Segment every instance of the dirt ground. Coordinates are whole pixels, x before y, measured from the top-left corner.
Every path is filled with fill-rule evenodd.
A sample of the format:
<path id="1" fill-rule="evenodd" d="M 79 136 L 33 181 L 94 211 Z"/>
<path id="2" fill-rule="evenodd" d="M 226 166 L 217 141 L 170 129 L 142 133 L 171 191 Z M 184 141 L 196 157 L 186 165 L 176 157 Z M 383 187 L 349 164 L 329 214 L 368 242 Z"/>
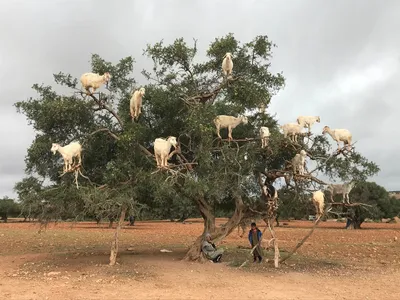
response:
<path id="1" fill-rule="evenodd" d="M 250 263 L 239 269 L 240 265 L 249 258 L 249 247 L 246 235 L 240 239 L 236 230 L 217 246 L 225 248 L 222 264 L 185 262 L 181 260 L 187 248 L 203 230 L 201 220 L 190 220 L 185 224 L 165 221 L 155 222 L 136 222 L 134 227 L 127 226 L 121 231 L 119 263 L 113 267 L 108 266 L 109 249 L 114 230 L 103 224 L 99 227 L 94 223 L 50 223 L 45 231 L 38 233 L 39 227 L 38 223 L 0 223 L 0 298 L 13 300 L 38 299 L 198 299 L 400 299 L 400 224 L 389 224 L 373 223 L 363 224 L 363 230 L 353 231 L 344 230 L 344 223 L 322 222 L 310 238 L 296 254 L 278 269 L 274 269 L 271 261 L 260 264 Z M 282 257 L 308 232 L 313 223 L 309 221 L 282 222 L 276 230 Z M 265 256 L 271 260 L 273 253 L 265 250 Z M 172 250 L 171 254 L 159 251 L 163 249 Z M 265 236 L 270 237 L 267 230 Z"/>

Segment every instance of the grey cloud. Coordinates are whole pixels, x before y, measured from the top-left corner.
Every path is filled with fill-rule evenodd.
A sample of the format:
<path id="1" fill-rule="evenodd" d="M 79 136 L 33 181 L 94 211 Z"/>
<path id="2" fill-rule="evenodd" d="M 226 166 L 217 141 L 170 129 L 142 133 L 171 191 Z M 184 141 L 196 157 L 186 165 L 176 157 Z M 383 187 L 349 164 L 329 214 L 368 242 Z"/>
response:
<path id="1" fill-rule="evenodd" d="M 324 124 L 328 124 L 333 128 L 347 128 L 352 131 L 358 150 L 381 166 L 382 171 L 374 180 L 390 189 L 399 189 L 396 185 L 399 179 L 393 162 L 398 160 L 397 150 L 400 142 L 397 123 L 399 70 L 389 65 L 388 60 L 399 62 L 400 34 L 400 5 L 399 1 L 359 0 L 339 0 L 321 1 L 317 0 L 269 1 L 181 1 L 177 0 L 167 1 L 130 1 L 120 0 L 116 6 L 115 2 L 101 0 L 69 1 L 38 1 L 20 0 L 3 3 L 0 13 L 0 33 L 2 40 L 0 47 L 0 78 L 2 83 L 0 93 L 0 140 L 11 142 L 11 147 L 0 149 L 0 196 L 7 194 L 12 197 L 13 183 L 23 177 L 23 163 L 27 148 L 34 138 L 34 132 L 27 125 L 23 116 L 16 114 L 13 103 L 36 95 L 30 88 L 33 83 L 53 84 L 52 74 L 61 71 L 68 72 L 77 77 L 89 69 L 90 53 L 97 53 L 108 60 L 115 61 L 127 55 L 133 55 L 137 62 L 134 73 L 139 84 L 144 83 L 144 79 L 140 74 L 141 69 L 150 67 L 150 62 L 141 56 L 142 50 L 146 45 L 163 39 L 168 43 L 181 36 L 188 40 L 197 37 L 202 58 L 205 50 L 215 37 L 231 32 L 240 40 L 246 41 L 259 34 L 266 34 L 279 46 L 274 51 L 272 66 L 274 72 L 283 71 L 287 81 L 287 87 L 273 98 L 270 111 L 277 114 L 280 123 L 293 122 L 298 115 L 321 115 L 322 124 L 316 124 L 314 131 L 320 133 Z M 381 80 L 372 81 L 363 86 L 367 76 L 380 75 L 370 67 L 381 63 Z"/>

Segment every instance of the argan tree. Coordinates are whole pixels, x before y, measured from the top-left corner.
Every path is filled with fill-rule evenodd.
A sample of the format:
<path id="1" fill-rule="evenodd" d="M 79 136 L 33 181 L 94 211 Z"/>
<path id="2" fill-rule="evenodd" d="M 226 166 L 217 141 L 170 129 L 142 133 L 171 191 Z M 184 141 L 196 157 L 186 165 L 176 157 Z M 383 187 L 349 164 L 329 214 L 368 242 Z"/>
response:
<path id="1" fill-rule="evenodd" d="M 137 205 L 175 207 L 180 199 L 183 206 L 193 202 L 204 221 L 204 232 L 209 232 L 215 241 L 221 240 L 231 232 L 245 215 L 266 211 L 265 199 L 260 197 L 260 189 L 265 183 L 270 184 L 283 177 L 296 197 L 309 197 L 309 192 L 326 183 L 317 178 L 322 173 L 331 178 L 363 180 L 379 171 L 378 167 L 355 151 L 333 152 L 325 136 L 315 134 L 296 143 L 283 138 L 278 128 L 278 121 L 267 112 L 272 97 L 285 85 L 282 73 L 272 74 L 270 68 L 274 44 L 265 36 L 258 36 L 246 43 L 238 42 L 231 33 L 224 37 L 215 39 L 209 46 L 204 61 L 198 58 L 197 40 L 187 44 L 182 38 L 165 45 L 163 41 L 145 47 L 144 56 L 153 61 L 153 69 L 141 71 L 146 81 L 142 112 L 137 122 L 133 122 L 129 114 L 129 100 L 133 91 L 139 87 L 131 76 L 134 64 L 132 56 L 113 64 L 94 54 L 91 60 L 92 73 L 110 72 L 112 78 L 106 92 L 87 95 L 80 87 L 76 78 L 69 74 L 60 73 L 54 75 L 56 83 L 67 87 L 71 92 L 58 93 L 50 86 L 36 85 L 32 86 L 40 96 L 16 103 L 17 110 L 24 113 L 37 133 L 26 157 L 26 170 L 28 174 L 47 179 L 52 183 L 50 193 L 56 192 L 59 196 L 53 202 L 56 213 L 71 206 L 76 215 L 118 209 L 121 221 L 128 209 L 134 209 Z M 78 139 L 83 145 L 83 163 L 80 169 L 79 189 L 75 189 L 73 173 L 60 176 L 60 155 L 53 156 L 50 151 L 52 141 L 63 145 Z M 153 153 L 154 138 L 176 136 L 180 144 L 170 155 L 170 167 L 166 170 L 157 169 Z M 220 114 L 236 116 L 247 114 L 249 123 L 238 125 L 233 131 L 233 141 L 217 138 L 213 119 Z M 306 150 L 315 167 L 306 175 L 293 174 L 289 161 L 302 149 Z M 227 51 L 233 54 L 233 75 L 230 79 L 222 76 L 221 61 Z M 199 236 L 187 252 L 186 259 L 195 260 L 201 258 L 200 247 L 202 236 Z M 258 134 L 260 126 L 268 126 L 272 134 L 267 148 L 262 149 Z M 227 223 L 221 227 L 215 225 L 215 212 L 222 209 L 232 211 Z M 221 134 L 226 137 L 226 129 L 221 129 Z M 113 249 L 117 249 L 117 233 Z"/>
<path id="2" fill-rule="evenodd" d="M 349 222 L 347 229 L 360 229 L 362 224 L 366 218 L 376 219 L 387 218 L 392 218 L 396 216 L 400 213 L 400 201 L 394 198 L 390 197 L 385 188 L 373 182 L 361 182 L 351 191 L 350 195 L 352 202 L 361 204 L 360 205 L 344 207 L 344 216 L 348 218 Z"/>

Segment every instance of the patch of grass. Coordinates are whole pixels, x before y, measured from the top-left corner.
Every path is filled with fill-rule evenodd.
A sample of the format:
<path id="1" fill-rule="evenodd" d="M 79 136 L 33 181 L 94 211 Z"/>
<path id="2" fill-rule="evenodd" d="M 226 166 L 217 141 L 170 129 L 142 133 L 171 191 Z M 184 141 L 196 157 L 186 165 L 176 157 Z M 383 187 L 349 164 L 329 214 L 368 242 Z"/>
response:
<path id="1" fill-rule="evenodd" d="M 241 260 L 234 258 L 236 259 L 230 260 L 227 264 L 227 266 L 231 267 L 236 268 L 240 267 L 246 260 Z M 244 265 L 243 268 L 247 268 L 249 265 L 248 263 Z"/>

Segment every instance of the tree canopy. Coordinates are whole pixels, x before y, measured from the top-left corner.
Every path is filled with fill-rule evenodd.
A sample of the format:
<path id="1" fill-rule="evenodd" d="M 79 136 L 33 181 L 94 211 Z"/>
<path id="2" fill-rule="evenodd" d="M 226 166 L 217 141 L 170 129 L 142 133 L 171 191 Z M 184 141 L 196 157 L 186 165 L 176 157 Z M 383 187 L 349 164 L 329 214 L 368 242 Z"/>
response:
<path id="1" fill-rule="evenodd" d="M 111 211 L 126 209 L 139 212 L 185 215 L 193 214 L 194 206 L 204 219 L 204 231 L 209 231 L 215 239 L 223 239 L 238 224 L 248 208 L 263 205 L 260 201 L 259 175 L 263 173 L 267 182 L 272 183 L 279 178 L 285 178 L 296 199 L 309 199 L 311 191 L 318 189 L 326 183 L 317 177 L 324 173 L 329 179 L 363 181 L 380 171 L 378 167 L 355 150 L 334 153 L 326 136 L 315 134 L 296 143 L 284 138 L 279 129 L 278 120 L 267 110 L 271 100 L 286 84 L 282 73 L 273 74 L 270 70 L 274 45 L 266 36 L 258 36 L 245 43 L 238 41 L 232 33 L 215 39 L 208 47 L 205 61 L 198 60 L 197 40 L 188 43 L 182 37 L 167 45 L 162 41 L 146 47 L 142 55 L 153 62 L 153 69 L 140 72 L 146 80 L 142 111 L 137 123 L 132 121 L 129 112 L 129 103 L 133 91 L 139 88 L 133 76 L 135 60 L 129 56 L 116 63 L 109 62 L 94 53 L 91 58 L 91 71 L 100 74 L 108 71 L 112 77 L 107 90 L 91 95 L 81 91 L 77 78 L 67 73 L 54 74 L 55 83 L 66 88 L 62 94 L 51 86 L 34 84 L 37 97 L 15 103 L 17 111 L 26 115 L 37 134 L 26 155 L 26 172 L 28 177 L 15 186 L 25 207 L 44 200 L 50 204 L 53 218 L 67 213 L 76 217 L 87 215 L 105 216 Z M 79 190 L 75 187 L 73 173 L 61 175 L 61 156 L 50 153 L 51 143 L 67 144 L 77 139 L 83 146 L 82 174 L 88 178 L 79 177 Z M 153 152 L 153 143 L 157 137 L 177 136 L 179 143 L 171 158 L 169 170 L 157 170 Z M 236 116 L 247 114 L 249 123 L 238 125 L 233 131 L 233 142 L 217 138 L 213 119 L 220 114 Z M 288 163 L 301 149 L 305 150 L 315 166 L 305 175 L 293 174 Z M 233 53 L 233 78 L 222 77 L 221 63 L 226 52 Z M 215 223 L 215 211 L 222 210 L 233 212 L 226 226 L 216 228 Z M 268 148 L 260 148 L 259 126 L 267 126 L 271 133 Z M 198 244 L 200 237 L 188 253 L 188 258 L 195 259 L 199 256 Z M 51 182 L 50 186 L 38 188 L 42 179 Z M 221 129 L 221 134 L 226 137 L 226 129 Z"/>
<path id="2" fill-rule="evenodd" d="M 11 199 L 6 196 L 2 199 L 0 199 L 0 220 L 4 220 L 4 222 L 7 222 L 8 218 L 11 217 L 17 217 L 20 213 L 20 207 L 18 203 L 13 200 L 15 199 Z"/>

